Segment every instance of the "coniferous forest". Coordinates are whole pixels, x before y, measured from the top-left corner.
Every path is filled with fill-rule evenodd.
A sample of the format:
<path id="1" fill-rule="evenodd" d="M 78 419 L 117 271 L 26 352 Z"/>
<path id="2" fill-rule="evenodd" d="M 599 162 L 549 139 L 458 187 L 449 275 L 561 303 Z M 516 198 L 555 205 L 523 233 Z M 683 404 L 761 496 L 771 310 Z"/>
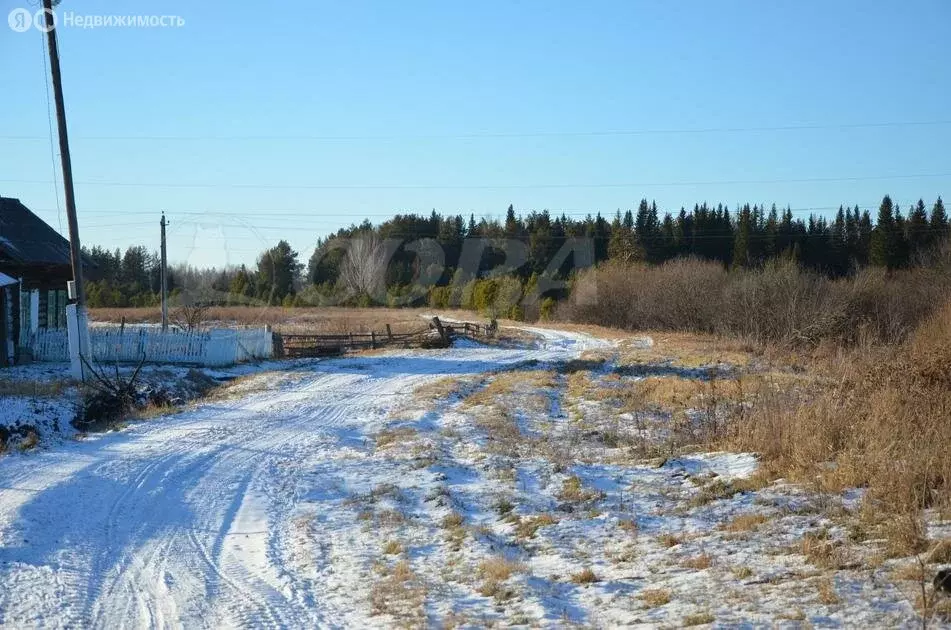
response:
<path id="1" fill-rule="evenodd" d="M 170 267 L 169 284 L 173 297 L 222 304 L 281 304 L 287 306 L 328 304 L 461 306 L 483 310 L 507 295 L 499 315 L 522 316 L 515 303 L 534 289 L 540 277 L 569 277 L 577 268 L 611 262 L 656 265 L 675 259 L 690 258 L 717 263 L 727 270 L 756 269 L 775 259 L 832 279 L 844 277 L 870 266 L 891 270 L 927 266 L 949 237 L 949 221 L 942 199 L 901 208 L 885 195 L 877 211 L 842 205 L 832 217 L 811 213 L 805 218 L 788 207 L 743 204 L 733 208 L 703 203 L 675 212 L 661 211 L 656 204 L 643 199 L 635 209 L 578 218 L 536 210 L 522 215 L 509 205 L 503 220 L 457 215 L 398 213 L 377 226 L 365 221 L 318 239 L 306 262 L 284 239 L 260 254 L 256 265 L 216 269 L 197 269 L 180 264 Z M 154 306 L 159 300 L 158 255 L 139 245 L 120 251 L 94 247 L 85 251 L 95 266 L 87 293 L 90 307 Z M 463 260 L 465 244 L 473 238 L 480 241 L 475 260 Z M 537 296 L 550 308 L 554 299 L 565 297 L 565 290 Z M 512 243 L 522 244 L 513 257 Z M 351 247 L 358 240 L 362 249 Z"/>

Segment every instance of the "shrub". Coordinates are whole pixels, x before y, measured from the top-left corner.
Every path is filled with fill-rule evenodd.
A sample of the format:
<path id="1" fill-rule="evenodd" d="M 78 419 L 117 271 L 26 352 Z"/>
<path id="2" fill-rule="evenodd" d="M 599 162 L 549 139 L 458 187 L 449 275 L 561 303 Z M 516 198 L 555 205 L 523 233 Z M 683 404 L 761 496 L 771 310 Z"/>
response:
<path id="1" fill-rule="evenodd" d="M 827 341 L 848 344 L 869 342 L 888 343 L 905 339 L 923 319 L 940 307 L 951 288 L 951 264 L 894 272 L 870 268 L 838 281 L 798 268 L 792 261 L 772 260 L 761 268 L 726 271 L 720 264 L 692 259 L 677 259 L 658 266 L 612 262 L 579 273 L 563 314 L 571 321 L 628 329 L 689 331 L 735 335 L 760 343 L 777 342 L 814 345 Z"/>

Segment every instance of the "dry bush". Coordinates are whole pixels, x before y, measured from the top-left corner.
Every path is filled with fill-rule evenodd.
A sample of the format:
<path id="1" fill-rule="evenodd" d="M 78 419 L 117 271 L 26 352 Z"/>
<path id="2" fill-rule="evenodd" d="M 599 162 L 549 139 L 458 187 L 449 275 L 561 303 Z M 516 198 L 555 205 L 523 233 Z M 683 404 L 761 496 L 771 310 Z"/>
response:
<path id="1" fill-rule="evenodd" d="M 210 306 L 206 304 L 196 303 L 192 304 L 184 304 L 172 312 L 170 319 L 172 323 L 185 330 L 197 330 L 204 327 L 209 318 L 208 317 Z"/>
<path id="2" fill-rule="evenodd" d="M 928 315 L 941 305 L 951 287 L 951 264 L 938 264 L 933 267 L 887 273 L 879 269 L 866 269 L 851 277 L 834 280 L 800 269 L 790 261 L 771 261 L 761 268 L 728 272 L 720 264 L 693 259 L 677 259 L 658 266 L 611 263 L 580 273 L 572 299 L 560 311 L 561 316 L 571 321 L 634 330 L 662 330 L 718 333 L 749 339 L 759 343 L 776 342 L 813 345 L 829 340 L 842 343 L 891 342 L 904 338 Z"/>

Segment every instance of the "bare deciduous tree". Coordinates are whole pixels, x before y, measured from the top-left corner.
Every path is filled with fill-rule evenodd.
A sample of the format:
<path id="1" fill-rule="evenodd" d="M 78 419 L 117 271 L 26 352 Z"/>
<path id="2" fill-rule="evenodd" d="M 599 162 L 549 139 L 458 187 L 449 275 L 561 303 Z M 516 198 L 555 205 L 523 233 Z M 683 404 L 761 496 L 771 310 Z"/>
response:
<path id="1" fill-rule="evenodd" d="M 199 302 L 189 304 L 184 304 L 173 313 L 172 318 L 172 322 L 183 330 L 199 330 L 205 323 L 208 316 L 209 306 Z"/>
<path id="2" fill-rule="evenodd" d="M 365 295 L 376 297 L 385 286 L 385 275 L 387 263 L 386 249 L 382 240 L 374 233 L 365 233 L 346 242 L 347 253 L 340 267 L 339 279 L 350 295 L 354 297 L 359 297 Z"/>

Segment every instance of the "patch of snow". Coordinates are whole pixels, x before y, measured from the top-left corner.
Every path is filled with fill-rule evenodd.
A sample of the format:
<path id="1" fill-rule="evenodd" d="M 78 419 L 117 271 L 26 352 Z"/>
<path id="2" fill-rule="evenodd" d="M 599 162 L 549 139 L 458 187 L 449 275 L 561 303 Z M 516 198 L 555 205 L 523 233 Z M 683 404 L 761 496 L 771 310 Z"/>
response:
<path id="1" fill-rule="evenodd" d="M 694 454 L 667 460 L 664 467 L 682 470 L 690 475 L 697 476 L 712 474 L 726 479 L 750 477 L 755 471 L 758 464 L 755 454 L 747 453 L 706 453 L 702 454 Z"/>

